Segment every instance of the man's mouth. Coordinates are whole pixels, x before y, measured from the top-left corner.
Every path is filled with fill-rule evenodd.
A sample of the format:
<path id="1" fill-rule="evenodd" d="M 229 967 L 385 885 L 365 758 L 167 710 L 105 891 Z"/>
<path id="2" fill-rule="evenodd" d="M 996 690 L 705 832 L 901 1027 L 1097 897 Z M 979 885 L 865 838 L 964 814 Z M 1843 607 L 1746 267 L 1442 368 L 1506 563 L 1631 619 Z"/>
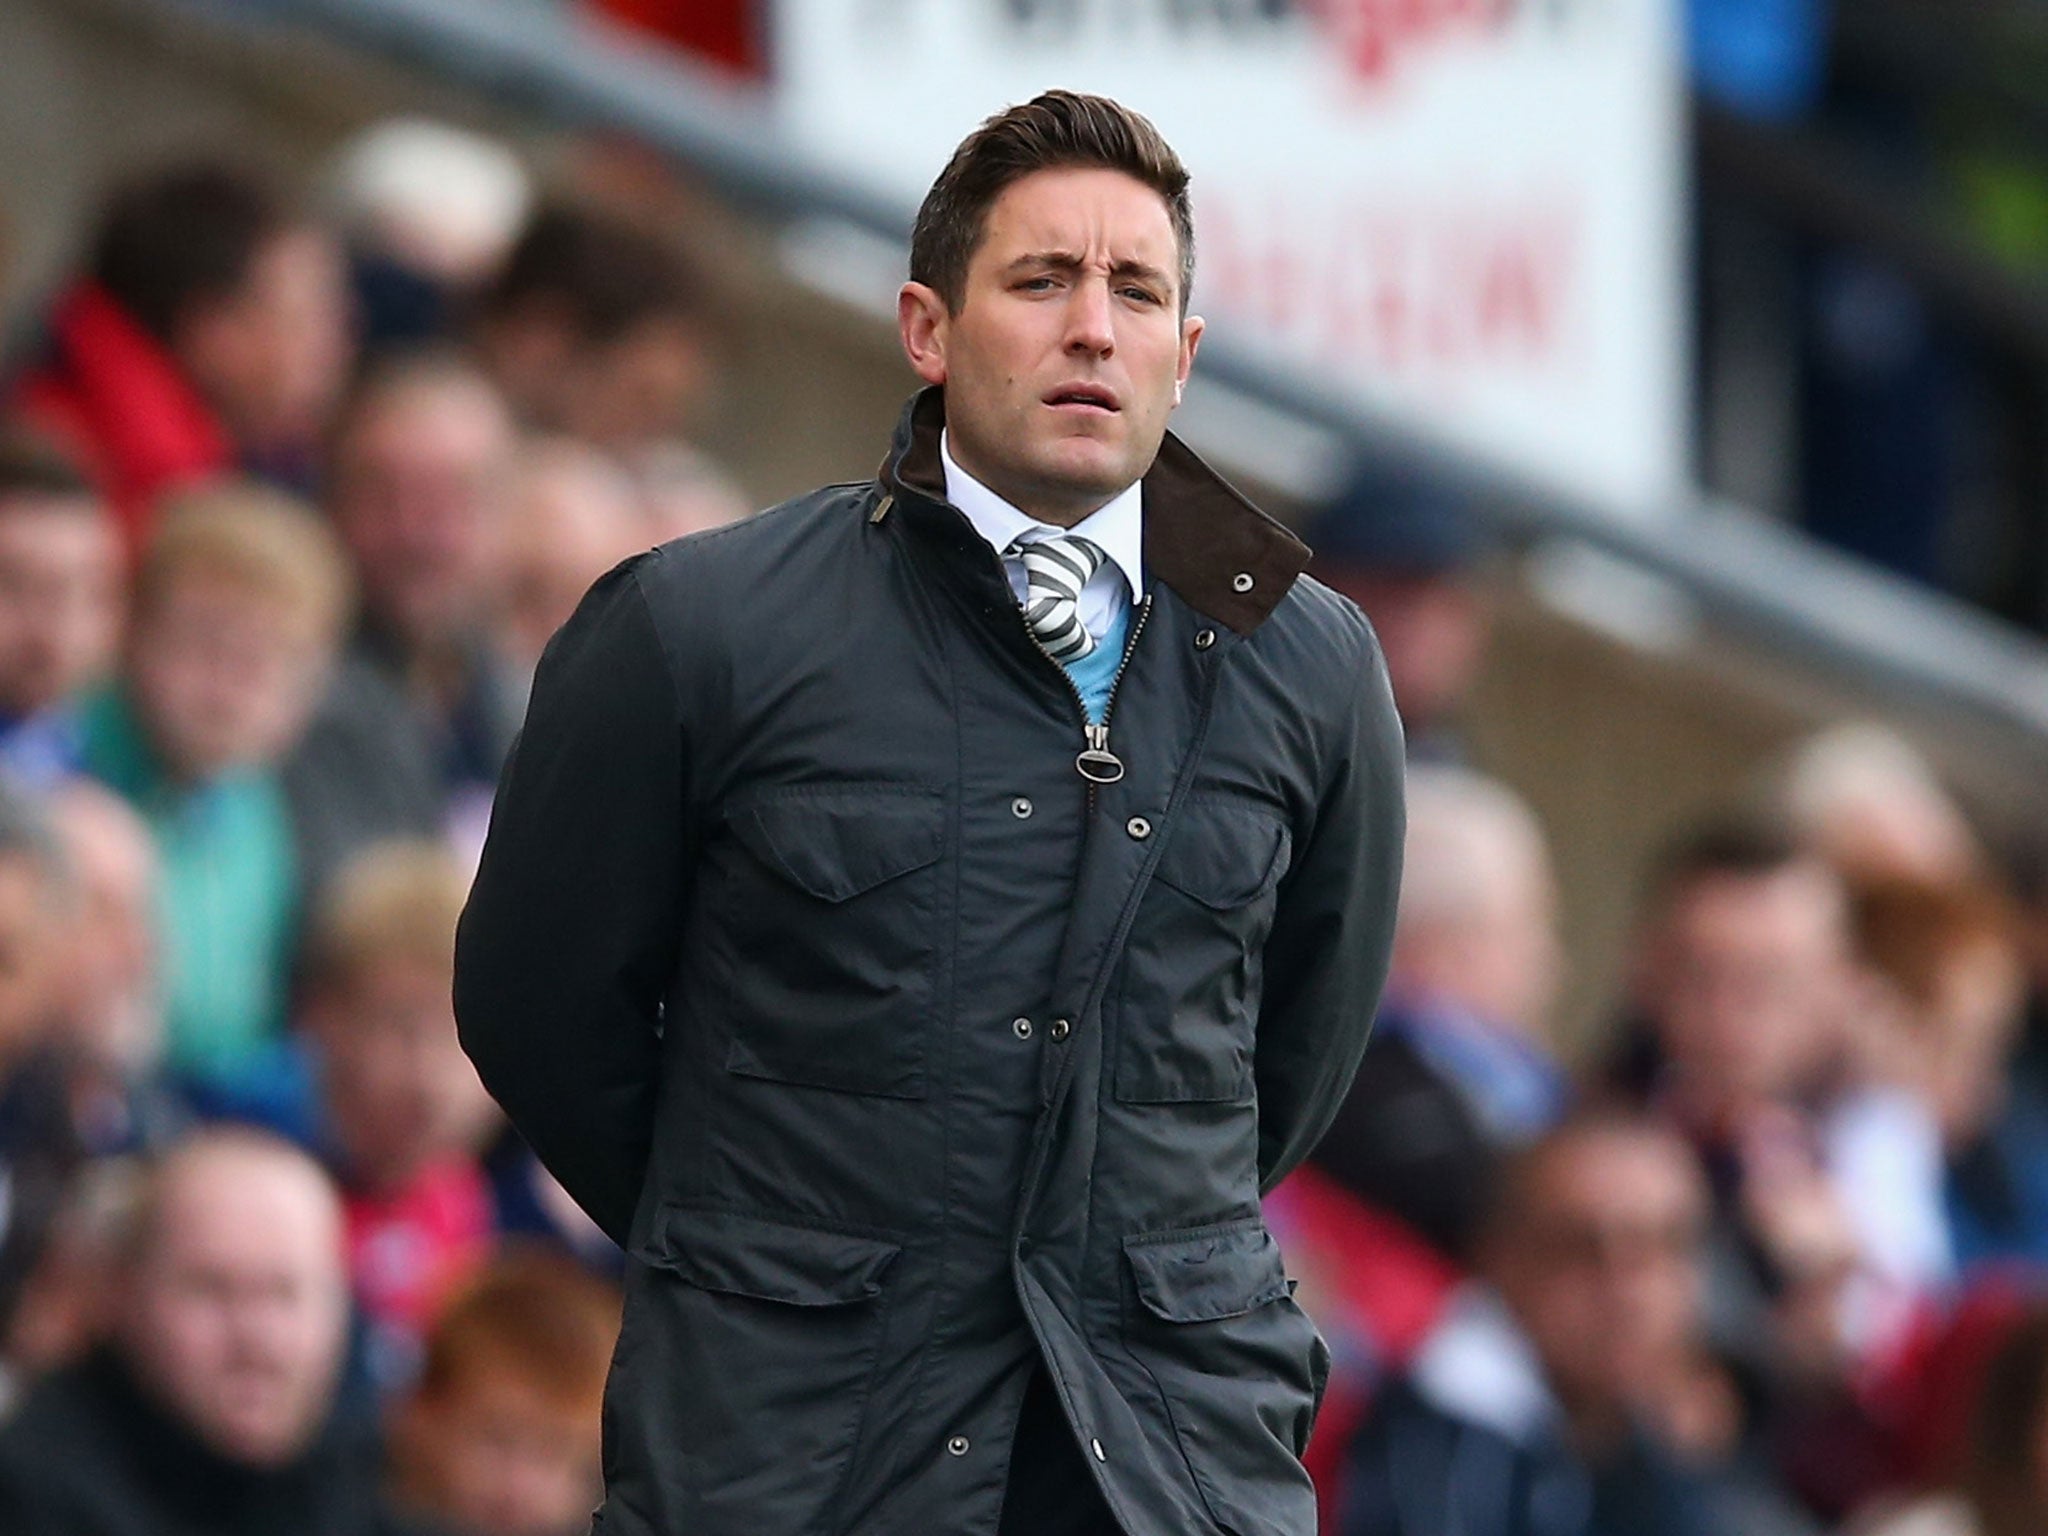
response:
<path id="1" fill-rule="evenodd" d="M 1053 408 L 1077 411 L 1113 413 L 1121 408 L 1114 392 L 1104 386 L 1086 383 L 1076 383 L 1061 386 L 1043 397 L 1043 403 Z"/>

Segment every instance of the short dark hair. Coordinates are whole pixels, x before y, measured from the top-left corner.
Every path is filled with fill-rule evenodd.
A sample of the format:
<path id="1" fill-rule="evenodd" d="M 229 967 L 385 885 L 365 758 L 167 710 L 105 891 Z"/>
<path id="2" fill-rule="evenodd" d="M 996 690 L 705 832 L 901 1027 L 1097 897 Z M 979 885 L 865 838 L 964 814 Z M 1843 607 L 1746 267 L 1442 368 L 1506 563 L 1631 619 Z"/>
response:
<path id="1" fill-rule="evenodd" d="M 270 182 L 250 171 L 209 160 L 146 172 L 119 186 L 104 206 L 89 260 L 90 275 L 143 329 L 167 343 L 192 305 L 228 298 L 246 284 L 254 260 L 267 244 L 303 221 Z"/>
<path id="2" fill-rule="evenodd" d="M 912 236 L 909 276 L 937 292 L 953 314 L 964 302 L 968 266 L 984 235 L 988 212 L 1006 187 L 1034 172 L 1063 167 L 1105 168 L 1126 173 L 1158 193 L 1168 206 L 1179 252 L 1180 305 L 1185 314 L 1194 272 L 1195 247 L 1188 171 L 1158 130 L 1144 116 L 1106 97 L 1055 90 L 989 118 L 960 144 L 922 201 Z"/>
<path id="3" fill-rule="evenodd" d="M 1688 830 L 1665 848 L 1654 867 L 1648 893 L 1652 907 L 1665 907 L 1681 893 L 1706 880 L 1720 878 L 1747 880 L 1766 878 L 1794 866 L 1807 864 L 1817 859 L 1784 822 L 1775 816 L 1736 814 L 1709 820 Z"/>
<path id="4" fill-rule="evenodd" d="M 703 282 L 693 261 L 678 243 L 637 222 L 595 207 L 556 202 L 537 210 L 480 298 L 478 312 L 485 321 L 507 318 L 540 304 L 554 307 L 585 343 L 603 345 L 620 339 L 651 320 L 675 318 L 697 325 L 704 320 Z"/>
<path id="5" fill-rule="evenodd" d="M 0 504 L 18 501 L 98 502 L 97 491 L 75 462 L 49 440 L 21 428 L 0 428 Z"/>

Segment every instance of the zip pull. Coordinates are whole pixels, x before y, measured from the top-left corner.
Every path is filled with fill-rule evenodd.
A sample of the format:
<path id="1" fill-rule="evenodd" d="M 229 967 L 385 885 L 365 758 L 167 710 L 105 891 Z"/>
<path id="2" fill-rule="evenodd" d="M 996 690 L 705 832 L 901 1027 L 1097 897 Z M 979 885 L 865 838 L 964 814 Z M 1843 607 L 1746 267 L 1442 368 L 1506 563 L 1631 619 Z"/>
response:
<path id="1" fill-rule="evenodd" d="M 1088 745 L 1076 758 L 1075 765 L 1080 775 L 1092 784 L 1103 785 L 1116 783 L 1125 776 L 1125 768 L 1121 760 L 1108 750 L 1108 728 L 1106 724 L 1101 725 L 1089 724 L 1084 729 Z"/>

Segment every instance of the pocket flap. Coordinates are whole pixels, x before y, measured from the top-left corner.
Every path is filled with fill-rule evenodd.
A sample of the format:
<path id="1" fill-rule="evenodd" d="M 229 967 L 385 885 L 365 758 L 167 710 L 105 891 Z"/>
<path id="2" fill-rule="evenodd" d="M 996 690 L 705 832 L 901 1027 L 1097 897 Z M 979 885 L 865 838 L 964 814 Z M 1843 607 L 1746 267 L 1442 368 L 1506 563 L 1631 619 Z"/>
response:
<path id="1" fill-rule="evenodd" d="M 673 1206 L 661 1215 L 648 1243 L 634 1252 L 642 1261 L 670 1271 L 702 1289 L 799 1306 L 832 1306 L 870 1299 L 880 1294 L 882 1276 L 900 1252 L 900 1245 L 874 1238 L 800 1226 L 723 1211 Z"/>
<path id="2" fill-rule="evenodd" d="M 1264 811 L 1195 800 L 1182 811 L 1157 866 L 1156 877 L 1207 906 L 1223 911 L 1247 904 L 1277 880 L 1285 865 L 1290 839 L 1285 823 L 1276 815 Z"/>
<path id="3" fill-rule="evenodd" d="M 805 892 L 827 902 L 842 902 L 897 877 L 935 862 L 940 855 L 943 830 L 936 791 L 828 791 L 776 797 L 756 802 L 733 813 L 729 825 L 750 852 Z"/>
<path id="4" fill-rule="evenodd" d="M 1242 1315 L 1290 1293 L 1279 1245 L 1260 1221 L 1231 1226 L 1137 1235 L 1126 1239 L 1124 1245 L 1142 1303 L 1156 1316 L 1172 1322 L 1201 1322 Z"/>

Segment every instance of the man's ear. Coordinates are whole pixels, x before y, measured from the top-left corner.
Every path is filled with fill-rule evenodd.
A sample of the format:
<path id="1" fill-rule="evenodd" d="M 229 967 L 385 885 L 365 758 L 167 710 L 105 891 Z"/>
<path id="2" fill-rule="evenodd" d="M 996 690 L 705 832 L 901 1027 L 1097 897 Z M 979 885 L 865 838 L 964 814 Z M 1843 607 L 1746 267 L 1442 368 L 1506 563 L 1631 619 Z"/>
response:
<path id="1" fill-rule="evenodd" d="M 1182 335 L 1174 389 L 1174 403 L 1177 407 L 1181 402 L 1185 386 L 1190 376 L 1196 353 L 1206 326 L 1205 320 L 1198 316 L 1191 316 L 1182 321 Z"/>
<path id="2" fill-rule="evenodd" d="M 913 369 L 924 382 L 931 385 L 943 385 L 946 381 L 945 343 L 949 313 L 946 303 L 935 290 L 921 282 L 905 282 L 898 295 L 899 329 L 905 353 Z"/>

